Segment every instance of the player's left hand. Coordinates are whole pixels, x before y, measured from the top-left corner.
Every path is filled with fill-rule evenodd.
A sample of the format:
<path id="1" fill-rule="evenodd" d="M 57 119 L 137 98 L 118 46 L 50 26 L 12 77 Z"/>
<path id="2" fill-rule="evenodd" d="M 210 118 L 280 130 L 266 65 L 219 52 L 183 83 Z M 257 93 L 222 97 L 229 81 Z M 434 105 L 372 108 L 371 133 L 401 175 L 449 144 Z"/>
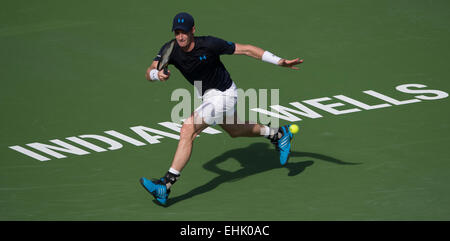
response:
<path id="1" fill-rule="evenodd" d="M 293 69 L 298 69 L 300 68 L 294 66 L 302 63 L 303 63 L 303 59 L 297 58 L 292 60 L 280 59 L 280 61 L 278 63 L 279 66 L 286 67 Z"/>

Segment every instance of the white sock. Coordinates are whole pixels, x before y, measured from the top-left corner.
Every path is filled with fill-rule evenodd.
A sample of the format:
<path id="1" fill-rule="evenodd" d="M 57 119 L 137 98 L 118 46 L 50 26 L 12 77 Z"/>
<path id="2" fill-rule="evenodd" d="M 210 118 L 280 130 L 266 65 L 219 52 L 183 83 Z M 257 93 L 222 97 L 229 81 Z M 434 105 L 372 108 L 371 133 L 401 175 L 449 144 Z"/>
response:
<path id="1" fill-rule="evenodd" d="M 170 167 L 169 172 L 178 176 L 179 174 L 180 176 L 180 172 L 172 168 L 171 169 Z"/>
<path id="2" fill-rule="evenodd" d="M 269 137 L 270 133 L 270 128 L 268 126 L 264 126 L 264 128 L 260 128 L 260 134 L 265 137 Z"/>

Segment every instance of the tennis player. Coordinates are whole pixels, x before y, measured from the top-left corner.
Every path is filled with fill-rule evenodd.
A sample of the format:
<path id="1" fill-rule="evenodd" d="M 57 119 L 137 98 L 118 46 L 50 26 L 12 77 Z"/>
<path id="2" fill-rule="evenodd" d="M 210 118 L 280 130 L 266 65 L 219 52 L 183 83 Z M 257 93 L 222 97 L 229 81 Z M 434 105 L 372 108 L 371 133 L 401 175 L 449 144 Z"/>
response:
<path id="1" fill-rule="evenodd" d="M 285 166 L 290 153 L 291 141 L 293 136 L 289 129 L 289 125 L 276 128 L 258 124 L 251 124 L 247 122 L 243 124 L 238 124 L 235 108 L 237 100 L 237 88 L 220 59 L 220 55 L 226 54 L 245 55 L 276 65 L 293 69 L 298 69 L 297 65 L 304 61 L 299 59 L 288 60 L 281 58 L 256 46 L 234 43 L 210 36 L 194 37 L 195 31 L 194 19 L 189 13 L 181 12 L 174 17 L 172 30 L 175 36 L 176 42 L 169 58 L 169 63 L 175 66 L 191 84 L 198 80 L 202 81 L 201 92 L 203 103 L 183 123 L 180 133 L 180 138 L 170 169 L 160 180 L 151 181 L 143 177 L 139 181 L 145 189 L 153 195 L 159 204 L 166 205 L 171 186 L 179 179 L 181 172 L 189 160 L 193 146 L 193 142 L 197 135 L 210 125 L 218 124 L 232 137 L 266 137 L 274 144 L 280 156 L 280 164 Z M 146 79 L 150 81 L 167 81 L 170 77 L 170 70 L 165 74 L 163 70 L 158 71 L 157 66 L 165 46 L 169 44 L 169 42 L 163 46 L 151 65 L 146 72 Z"/>

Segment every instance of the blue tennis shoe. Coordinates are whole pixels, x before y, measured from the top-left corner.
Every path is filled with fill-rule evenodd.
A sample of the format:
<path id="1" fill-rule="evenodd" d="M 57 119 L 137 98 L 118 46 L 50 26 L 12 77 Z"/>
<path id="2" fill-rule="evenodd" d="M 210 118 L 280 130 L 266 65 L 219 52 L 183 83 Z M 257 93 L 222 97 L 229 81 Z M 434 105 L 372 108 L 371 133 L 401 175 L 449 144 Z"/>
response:
<path id="1" fill-rule="evenodd" d="M 170 193 L 170 189 L 166 189 L 166 185 L 162 184 L 161 180 L 158 180 L 154 182 L 142 177 L 140 180 L 141 185 L 151 194 L 153 195 L 157 202 L 163 205 L 166 205 L 168 197 Z"/>
<path id="2" fill-rule="evenodd" d="M 289 158 L 291 147 L 291 140 L 293 139 L 293 135 L 289 129 L 290 125 L 286 125 L 281 127 L 280 128 L 280 132 L 282 133 L 282 137 L 278 139 L 276 143 L 276 147 L 279 152 L 280 156 L 280 164 L 284 166 L 287 162 Z"/>

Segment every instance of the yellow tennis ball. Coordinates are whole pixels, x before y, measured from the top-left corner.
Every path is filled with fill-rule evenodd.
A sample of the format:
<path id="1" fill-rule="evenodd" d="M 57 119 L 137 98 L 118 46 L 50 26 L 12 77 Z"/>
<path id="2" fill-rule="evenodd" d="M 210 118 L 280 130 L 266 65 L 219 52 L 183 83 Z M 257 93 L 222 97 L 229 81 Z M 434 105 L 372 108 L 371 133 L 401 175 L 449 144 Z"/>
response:
<path id="1" fill-rule="evenodd" d="M 299 129 L 298 125 L 294 124 L 293 124 L 291 125 L 290 125 L 289 129 L 291 133 L 296 134 L 299 130 Z"/>

